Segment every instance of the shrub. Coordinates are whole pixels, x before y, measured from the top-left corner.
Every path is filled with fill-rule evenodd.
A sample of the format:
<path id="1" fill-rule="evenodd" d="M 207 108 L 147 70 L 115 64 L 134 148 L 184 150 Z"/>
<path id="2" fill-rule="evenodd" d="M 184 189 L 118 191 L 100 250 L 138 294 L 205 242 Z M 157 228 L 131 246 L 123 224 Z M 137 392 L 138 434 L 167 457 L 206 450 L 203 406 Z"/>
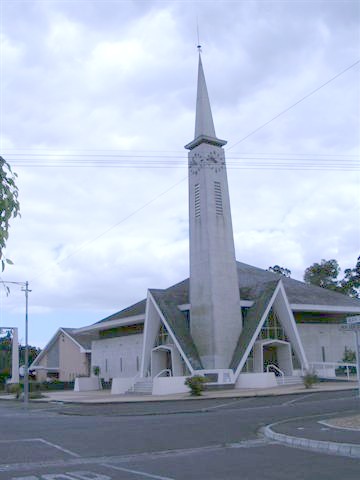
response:
<path id="1" fill-rule="evenodd" d="M 315 372 L 311 371 L 307 371 L 303 377 L 302 377 L 305 388 L 309 389 L 310 387 L 311 389 L 313 385 L 318 382 L 318 378 Z"/>
<path id="2" fill-rule="evenodd" d="M 208 380 L 204 377 L 199 375 L 196 375 L 191 377 L 186 378 L 185 382 L 183 383 L 189 387 L 191 391 L 191 395 L 196 396 L 201 396 L 204 389 L 205 382 L 206 384 Z"/>
<path id="3" fill-rule="evenodd" d="M 12 384 L 8 384 L 7 387 L 7 392 L 10 394 L 15 394 L 16 398 L 18 399 L 22 393 L 22 386 L 18 383 L 14 383 Z"/>

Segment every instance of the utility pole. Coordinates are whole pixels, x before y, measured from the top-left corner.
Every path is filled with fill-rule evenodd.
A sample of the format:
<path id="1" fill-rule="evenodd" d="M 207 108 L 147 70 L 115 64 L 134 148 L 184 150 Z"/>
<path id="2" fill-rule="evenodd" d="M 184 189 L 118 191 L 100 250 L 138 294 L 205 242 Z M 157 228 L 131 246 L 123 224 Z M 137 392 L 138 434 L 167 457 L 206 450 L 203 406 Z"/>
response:
<path id="1" fill-rule="evenodd" d="M 28 333 L 28 293 L 32 290 L 29 290 L 29 284 L 26 280 L 25 287 L 21 290 L 25 292 L 25 355 L 24 378 L 24 404 L 25 408 L 28 408 L 29 398 L 29 385 L 28 366 L 29 356 Z"/>
<path id="2" fill-rule="evenodd" d="M 23 292 L 25 292 L 25 355 L 24 378 L 24 404 L 25 408 L 28 408 L 29 394 L 29 389 L 28 366 L 29 356 L 28 333 L 28 295 L 31 291 L 29 288 L 29 281 L 24 282 L 4 281 L 0 281 L 0 283 L 4 284 L 9 284 L 20 285 Z"/>

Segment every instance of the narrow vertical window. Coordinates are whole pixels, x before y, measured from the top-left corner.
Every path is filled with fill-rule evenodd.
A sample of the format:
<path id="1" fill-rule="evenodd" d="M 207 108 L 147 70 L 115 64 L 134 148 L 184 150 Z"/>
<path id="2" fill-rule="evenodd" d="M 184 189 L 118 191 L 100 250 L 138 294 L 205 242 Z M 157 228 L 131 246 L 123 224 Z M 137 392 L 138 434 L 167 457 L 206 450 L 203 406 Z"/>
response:
<path id="1" fill-rule="evenodd" d="M 140 364 L 139 360 L 139 356 L 137 356 L 136 359 L 136 368 L 138 372 L 139 370 Z"/>
<path id="2" fill-rule="evenodd" d="M 123 370 L 123 361 L 121 356 L 120 358 L 120 372 L 124 371 Z"/>
<path id="3" fill-rule="evenodd" d="M 108 372 L 108 359 L 105 359 L 105 372 Z"/>
<path id="4" fill-rule="evenodd" d="M 221 186 L 220 182 L 215 181 L 214 183 L 215 201 L 215 207 L 216 215 L 223 215 L 223 211 L 222 198 Z"/>
<path id="5" fill-rule="evenodd" d="M 325 362 L 326 362 L 326 360 L 325 347 L 323 346 L 321 347 L 322 355 L 322 361 Z"/>
<path id="6" fill-rule="evenodd" d="M 199 184 L 195 184 L 194 197 L 195 216 L 195 218 L 200 218 L 200 188 Z"/>

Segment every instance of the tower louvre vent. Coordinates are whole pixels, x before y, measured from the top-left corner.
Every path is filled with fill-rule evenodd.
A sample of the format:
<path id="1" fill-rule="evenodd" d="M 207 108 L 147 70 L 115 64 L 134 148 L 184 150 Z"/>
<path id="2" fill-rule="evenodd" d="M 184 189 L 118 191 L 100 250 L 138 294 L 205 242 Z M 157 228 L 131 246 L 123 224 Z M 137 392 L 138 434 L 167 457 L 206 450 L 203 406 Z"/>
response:
<path id="1" fill-rule="evenodd" d="M 216 181 L 214 182 L 215 202 L 215 207 L 216 215 L 223 215 L 223 211 L 222 196 L 221 186 L 220 182 Z"/>
<path id="2" fill-rule="evenodd" d="M 195 216 L 195 218 L 200 218 L 200 188 L 199 184 L 195 184 L 194 195 Z"/>

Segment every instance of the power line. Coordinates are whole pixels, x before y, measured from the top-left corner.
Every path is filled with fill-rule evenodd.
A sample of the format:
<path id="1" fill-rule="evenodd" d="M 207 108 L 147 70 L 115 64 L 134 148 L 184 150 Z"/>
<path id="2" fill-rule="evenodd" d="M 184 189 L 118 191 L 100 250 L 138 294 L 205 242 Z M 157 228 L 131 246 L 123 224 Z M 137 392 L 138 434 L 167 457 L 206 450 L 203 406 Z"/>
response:
<path id="1" fill-rule="evenodd" d="M 227 148 L 228 151 L 233 148 L 269 124 L 273 121 L 281 116 L 296 106 L 303 101 L 311 96 L 330 83 L 360 63 L 360 60 L 358 60 L 352 64 L 318 87 L 287 108 L 279 113 L 263 124 L 254 130 L 238 141 Z"/>
<path id="2" fill-rule="evenodd" d="M 167 189 L 151 199 L 147 202 L 108 228 L 101 233 L 79 246 L 79 247 L 62 259 L 52 263 L 50 267 L 46 269 L 41 272 L 35 277 L 31 280 L 33 281 L 41 276 L 46 272 L 52 268 L 53 266 L 58 265 L 64 262 L 78 253 L 93 243 L 127 220 L 146 208 L 148 206 L 172 190 L 185 180 L 188 178 L 185 177 Z"/>

